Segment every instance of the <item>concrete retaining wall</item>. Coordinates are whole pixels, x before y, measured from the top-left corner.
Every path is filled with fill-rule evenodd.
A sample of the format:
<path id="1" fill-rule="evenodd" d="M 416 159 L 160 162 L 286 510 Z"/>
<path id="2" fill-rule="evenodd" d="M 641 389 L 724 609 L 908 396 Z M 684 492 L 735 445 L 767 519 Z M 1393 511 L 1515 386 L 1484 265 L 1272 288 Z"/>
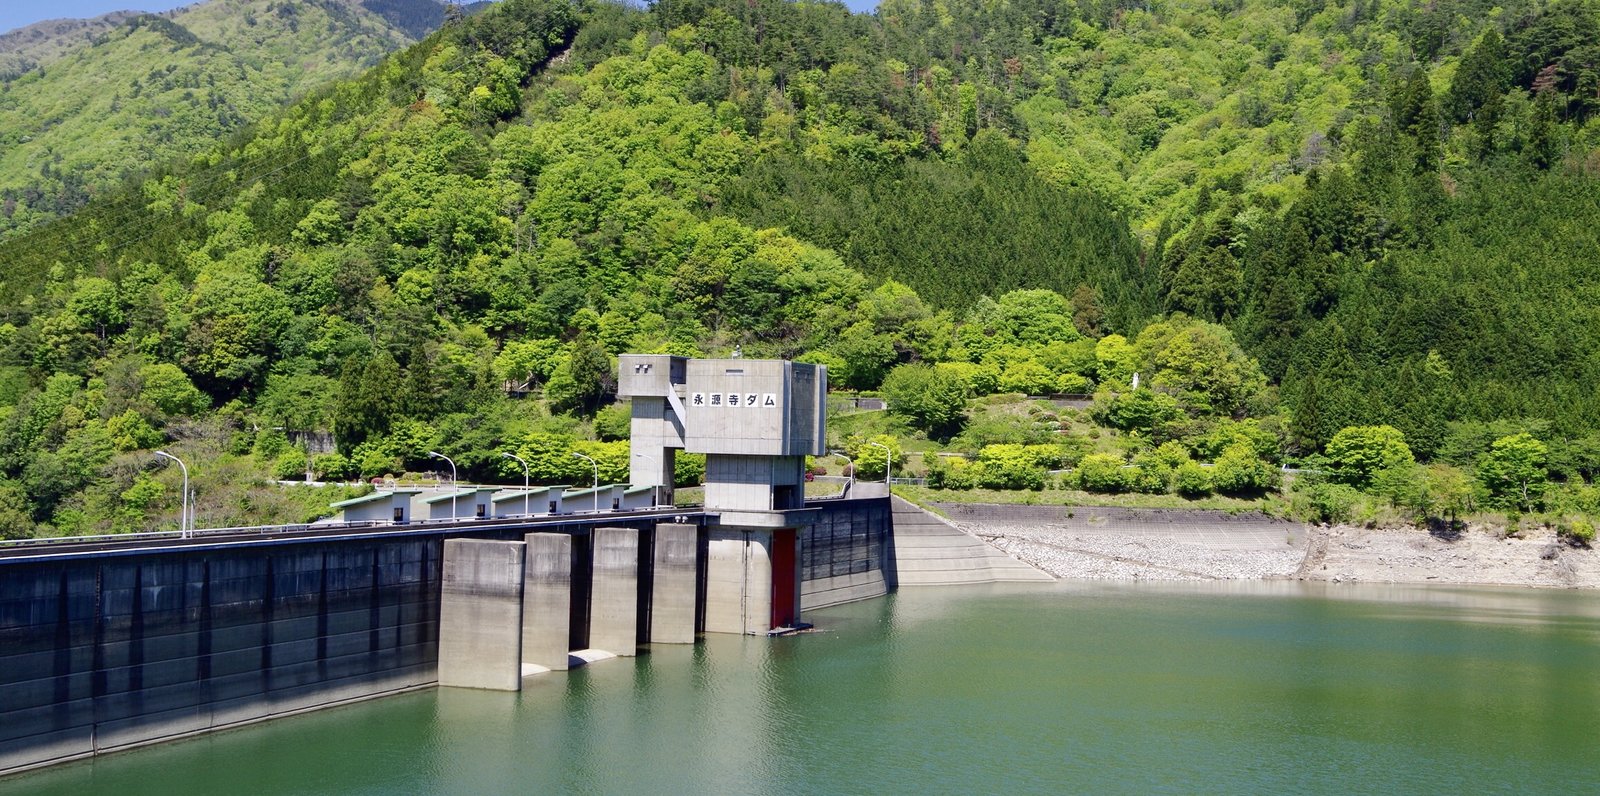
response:
<path id="1" fill-rule="evenodd" d="M 887 497 L 846 500 L 813 501 L 807 507 L 818 510 L 814 522 L 802 532 L 800 542 L 802 611 L 882 596 L 896 587 L 894 540 L 890 502 Z"/>

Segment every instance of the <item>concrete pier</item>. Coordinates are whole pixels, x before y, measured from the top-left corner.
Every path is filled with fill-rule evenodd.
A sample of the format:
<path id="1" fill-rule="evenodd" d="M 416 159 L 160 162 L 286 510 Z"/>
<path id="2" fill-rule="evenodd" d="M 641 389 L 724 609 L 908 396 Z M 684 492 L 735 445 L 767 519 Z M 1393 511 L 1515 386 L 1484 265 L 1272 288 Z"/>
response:
<path id="1" fill-rule="evenodd" d="M 563 671 L 568 668 L 569 641 L 572 603 L 572 569 L 574 536 L 564 533 L 532 533 L 525 536 L 525 556 L 522 627 L 522 664 Z"/>
<path id="2" fill-rule="evenodd" d="M 649 638 L 652 643 L 686 644 L 695 642 L 695 628 L 698 570 L 698 542 L 696 525 L 661 523 L 656 526 L 653 554 L 653 576 Z"/>
<path id="3" fill-rule="evenodd" d="M 462 539 L 447 539 L 444 546 L 438 667 L 438 683 L 447 686 L 513 691 L 521 688 L 522 628 L 525 542 Z"/>
<path id="4" fill-rule="evenodd" d="M 730 529 L 712 529 L 709 535 L 705 604 L 705 628 L 706 632 L 749 634 L 764 633 L 771 628 L 772 568 L 765 537 L 761 532 Z"/>
<path id="5" fill-rule="evenodd" d="M 639 606 L 639 531 L 633 528 L 603 527 L 594 530 L 593 577 L 591 596 L 589 646 L 621 656 L 634 656 L 637 650 Z"/>

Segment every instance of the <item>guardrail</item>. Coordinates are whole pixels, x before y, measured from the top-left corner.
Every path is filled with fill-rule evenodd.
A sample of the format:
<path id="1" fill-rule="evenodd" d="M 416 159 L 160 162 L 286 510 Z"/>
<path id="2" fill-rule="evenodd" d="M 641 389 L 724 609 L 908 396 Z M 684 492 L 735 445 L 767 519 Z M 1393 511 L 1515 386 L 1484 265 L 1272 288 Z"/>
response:
<path id="1" fill-rule="evenodd" d="M 625 511 L 608 509 L 575 511 L 561 514 L 523 514 L 489 518 L 453 518 L 414 520 L 401 523 L 389 521 L 333 522 L 243 526 L 197 529 L 190 531 L 162 531 L 80 536 L 41 537 L 0 541 L 0 549 L 39 548 L 77 544 L 101 544 L 109 542 L 129 542 L 203 539 L 253 535 L 263 537 L 297 533 L 315 533 L 370 529 L 411 529 L 423 527 L 465 526 L 483 528 L 524 523 L 530 520 L 559 520 L 565 518 L 579 519 L 603 516 L 651 516 L 661 514 L 699 514 L 700 506 L 666 506 Z"/>

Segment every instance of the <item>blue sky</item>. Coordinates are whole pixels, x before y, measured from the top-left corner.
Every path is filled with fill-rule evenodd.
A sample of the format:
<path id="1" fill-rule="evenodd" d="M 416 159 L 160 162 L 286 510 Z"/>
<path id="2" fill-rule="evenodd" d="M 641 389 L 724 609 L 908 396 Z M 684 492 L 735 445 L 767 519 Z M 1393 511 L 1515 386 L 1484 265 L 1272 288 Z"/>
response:
<path id="1" fill-rule="evenodd" d="M 191 4 L 198 0 L 0 0 L 0 33 L 46 19 L 94 17 L 111 11 L 131 9 L 154 12 Z M 842 0 L 846 5 L 856 11 L 869 11 L 876 7 L 878 0 Z"/>
<path id="2" fill-rule="evenodd" d="M 196 0 L 0 0 L 0 33 L 46 19 L 69 18 L 87 18 L 118 10 L 134 9 L 144 11 L 162 11 L 196 2 Z"/>

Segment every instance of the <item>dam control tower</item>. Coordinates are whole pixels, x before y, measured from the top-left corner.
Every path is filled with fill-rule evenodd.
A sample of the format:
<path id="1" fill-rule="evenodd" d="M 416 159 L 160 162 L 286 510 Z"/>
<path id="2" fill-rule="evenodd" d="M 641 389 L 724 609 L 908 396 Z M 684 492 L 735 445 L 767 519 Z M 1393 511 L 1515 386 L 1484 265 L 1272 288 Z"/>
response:
<path id="1" fill-rule="evenodd" d="M 704 510 L 719 515 L 719 524 L 710 532 L 706 559 L 706 630 L 712 632 L 757 633 L 792 625 L 799 617 L 799 529 L 810 523 L 805 505 L 805 457 L 824 455 L 827 376 L 824 366 L 779 360 L 745 359 L 689 359 L 675 355 L 621 355 L 617 397 L 632 401 L 630 483 L 660 487 L 661 503 L 670 503 L 676 451 L 706 455 Z"/>

